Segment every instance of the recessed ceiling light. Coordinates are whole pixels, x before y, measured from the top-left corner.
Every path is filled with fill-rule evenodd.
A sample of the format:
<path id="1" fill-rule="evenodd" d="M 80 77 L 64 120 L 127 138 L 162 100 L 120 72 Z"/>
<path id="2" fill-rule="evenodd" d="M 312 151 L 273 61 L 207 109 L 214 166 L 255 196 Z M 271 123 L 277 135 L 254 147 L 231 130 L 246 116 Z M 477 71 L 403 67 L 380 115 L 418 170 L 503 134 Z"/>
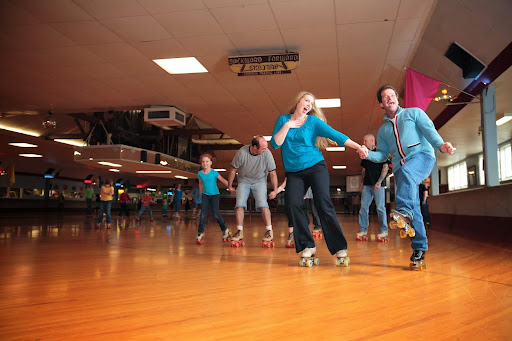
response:
<path id="1" fill-rule="evenodd" d="M 327 146 L 326 151 L 345 151 L 345 147 L 328 147 Z"/>
<path id="2" fill-rule="evenodd" d="M 177 175 L 174 177 L 181 179 L 188 179 L 188 177 Z"/>
<path id="3" fill-rule="evenodd" d="M 27 143 L 7 143 L 10 145 L 23 148 L 27 148 L 38 147 L 38 145 Z"/>
<path id="4" fill-rule="evenodd" d="M 120 164 L 113 163 L 109 162 L 101 161 L 99 162 L 98 163 L 98 164 L 114 167 L 122 167 L 122 165 Z"/>
<path id="5" fill-rule="evenodd" d="M 331 99 L 316 99 L 315 102 L 316 106 L 320 108 L 328 108 L 339 107 L 341 106 L 341 102 L 340 98 L 335 98 Z"/>
<path id="6" fill-rule="evenodd" d="M 345 169 L 348 167 L 344 166 L 332 166 L 333 169 Z"/>
<path id="7" fill-rule="evenodd" d="M 270 141 L 272 137 L 273 136 L 263 136 L 263 137 L 266 141 Z"/>
<path id="8" fill-rule="evenodd" d="M 143 170 L 139 170 L 135 172 L 137 173 L 144 174 L 168 174 L 173 172 L 171 171 L 159 171 Z"/>
<path id="9" fill-rule="evenodd" d="M 503 116 L 496 121 L 496 125 L 498 126 L 502 125 L 511 120 L 512 120 L 512 113 L 504 113 Z"/>
<path id="10" fill-rule="evenodd" d="M 155 58 L 154 62 L 167 72 L 171 74 L 179 74 L 200 73 L 204 73 L 209 71 L 194 57 L 187 57 L 183 58 L 156 59 Z"/>
<path id="11" fill-rule="evenodd" d="M 214 171 L 220 172 L 224 172 L 227 170 L 223 168 L 217 168 L 213 170 L 216 170 Z"/>
<path id="12" fill-rule="evenodd" d="M 114 172 L 121 172 L 119 171 L 121 170 L 117 169 L 111 168 L 113 169 L 109 169 L 109 171 Z"/>
<path id="13" fill-rule="evenodd" d="M 39 154 L 20 154 L 18 155 L 22 157 L 33 158 L 40 158 L 43 156 Z"/>

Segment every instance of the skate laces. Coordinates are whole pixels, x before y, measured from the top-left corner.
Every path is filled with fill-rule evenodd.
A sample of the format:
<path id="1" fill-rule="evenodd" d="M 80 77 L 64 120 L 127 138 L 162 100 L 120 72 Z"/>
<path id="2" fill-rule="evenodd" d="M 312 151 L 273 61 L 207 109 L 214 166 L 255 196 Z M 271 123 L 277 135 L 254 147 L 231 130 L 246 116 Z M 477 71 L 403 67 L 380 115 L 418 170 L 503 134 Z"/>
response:
<path id="1" fill-rule="evenodd" d="M 266 238 L 270 238 L 271 236 L 271 230 L 267 230 L 264 236 Z"/>

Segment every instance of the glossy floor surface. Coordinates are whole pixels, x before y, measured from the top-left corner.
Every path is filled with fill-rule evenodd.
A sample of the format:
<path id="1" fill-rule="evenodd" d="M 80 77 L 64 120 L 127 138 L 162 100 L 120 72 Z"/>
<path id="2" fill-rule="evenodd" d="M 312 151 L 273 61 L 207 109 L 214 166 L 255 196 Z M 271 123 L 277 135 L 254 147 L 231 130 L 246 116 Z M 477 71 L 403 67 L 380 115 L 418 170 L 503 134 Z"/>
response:
<path id="1" fill-rule="evenodd" d="M 264 231 L 261 217 L 255 214 L 245 216 L 245 248 L 233 248 L 222 242 L 220 229 L 213 218 L 209 218 L 204 245 L 196 245 L 197 223 L 188 212 L 179 219 L 162 219 L 160 212 L 155 212 L 155 221 L 150 222 L 146 213 L 140 222 L 115 220 L 111 231 L 96 229 L 94 220 L 75 214 L 1 214 L 0 219 L 0 340 L 7 340 L 248 340 L 270 339 L 355 340 L 379 339 L 386 340 L 510 340 L 512 333 L 512 248 L 506 245 L 486 244 L 431 230 L 426 260 L 429 269 L 421 271 L 409 271 L 410 240 L 400 238 L 396 230 L 390 230 L 390 243 L 382 243 L 375 240 L 378 228 L 376 216 L 371 217 L 369 242 L 355 241 L 358 225 L 356 216 L 337 215 L 349 243 L 350 266 L 337 267 L 323 240 L 317 241 L 317 256 L 320 260 L 320 266 L 300 267 L 298 253 L 284 247 L 288 229 L 286 217 L 280 213 L 273 216 L 275 248 L 261 248 L 261 241 Z M 222 212 L 229 228 L 234 229 L 234 214 Z"/>

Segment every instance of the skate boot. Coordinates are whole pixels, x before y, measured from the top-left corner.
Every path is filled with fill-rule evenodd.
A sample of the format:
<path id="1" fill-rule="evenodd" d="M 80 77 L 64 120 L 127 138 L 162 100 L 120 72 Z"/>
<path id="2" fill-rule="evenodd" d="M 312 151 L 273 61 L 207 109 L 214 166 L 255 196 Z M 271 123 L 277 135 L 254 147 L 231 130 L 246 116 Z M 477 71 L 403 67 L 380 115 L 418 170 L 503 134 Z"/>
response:
<path id="1" fill-rule="evenodd" d="M 368 241 L 367 232 L 361 231 L 356 234 L 356 240 L 361 241 Z"/>
<path id="2" fill-rule="evenodd" d="M 229 241 L 231 237 L 230 232 L 228 228 L 227 227 L 225 231 L 223 231 L 222 241 L 225 242 L 229 242 Z"/>
<path id="3" fill-rule="evenodd" d="M 273 230 L 266 230 L 266 232 L 262 240 L 262 247 L 266 247 L 271 248 L 269 247 L 274 247 L 275 245 L 273 241 Z"/>
<path id="4" fill-rule="evenodd" d="M 286 243 L 285 247 L 288 248 L 293 248 L 295 247 L 294 243 L 294 239 L 293 232 L 289 233 Z"/>
<path id="5" fill-rule="evenodd" d="M 199 233 L 196 238 L 196 244 L 201 245 L 203 245 L 205 243 L 204 240 L 204 231 L 203 233 Z"/>
<path id="6" fill-rule="evenodd" d="M 301 258 L 299 261 L 299 265 L 303 267 L 312 267 L 313 264 L 318 265 L 319 265 L 319 259 L 315 257 L 316 250 L 316 246 L 312 248 L 305 248 L 301 253 Z"/>
<path id="7" fill-rule="evenodd" d="M 319 238 L 319 239 L 323 238 L 323 236 L 322 229 L 319 227 L 315 227 L 313 231 L 312 230 L 312 234 L 313 238 Z"/>
<path id="8" fill-rule="evenodd" d="M 102 223 L 97 223 L 96 226 L 97 229 L 101 229 Z"/>
<path id="9" fill-rule="evenodd" d="M 140 222 L 141 218 L 140 220 L 140 217 L 136 217 L 136 221 L 139 222 Z"/>
<path id="10" fill-rule="evenodd" d="M 231 247 L 241 247 L 245 246 L 245 242 L 243 240 L 243 230 L 237 230 L 237 232 L 231 238 Z"/>
<path id="11" fill-rule="evenodd" d="M 410 258 L 411 262 L 410 265 L 410 269 L 415 270 L 420 270 L 425 269 L 427 268 L 427 264 L 424 260 L 426 251 L 418 250 L 414 250 L 413 253 Z"/>
<path id="12" fill-rule="evenodd" d="M 400 230 L 400 237 L 402 238 L 406 238 L 407 236 L 411 237 L 411 238 L 415 236 L 415 231 L 410 224 L 411 219 L 403 214 L 404 213 L 394 210 L 392 210 L 390 214 L 390 218 L 392 219 L 389 224 L 390 229 L 394 229 L 399 228 L 404 230 Z"/>
<path id="13" fill-rule="evenodd" d="M 107 223 L 106 225 L 106 229 L 111 229 L 111 223 Z"/>
<path id="14" fill-rule="evenodd" d="M 388 233 L 386 232 L 382 232 L 377 235 L 377 241 L 382 242 L 389 242 Z"/>
<path id="15" fill-rule="evenodd" d="M 336 254 L 337 259 L 336 261 L 336 265 L 339 266 L 343 266 L 348 267 L 349 263 L 350 263 L 350 259 L 347 255 L 347 251 L 346 249 L 344 250 L 339 250 Z"/>

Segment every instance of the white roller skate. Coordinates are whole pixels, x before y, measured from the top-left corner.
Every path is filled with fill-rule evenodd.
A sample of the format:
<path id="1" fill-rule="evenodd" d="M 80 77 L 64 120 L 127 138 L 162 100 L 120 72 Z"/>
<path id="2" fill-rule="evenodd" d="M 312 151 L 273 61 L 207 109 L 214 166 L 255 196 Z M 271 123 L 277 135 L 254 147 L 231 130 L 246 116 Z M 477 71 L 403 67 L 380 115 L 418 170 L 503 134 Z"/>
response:
<path id="1" fill-rule="evenodd" d="M 388 233 L 386 232 L 382 232 L 377 235 L 377 241 L 382 242 L 389 242 Z"/>
<path id="2" fill-rule="evenodd" d="M 198 234 L 196 238 L 196 244 L 201 245 L 203 245 L 205 243 L 204 240 L 204 232 L 199 234 Z"/>
<path id="3" fill-rule="evenodd" d="M 262 240 L 262 247 L 266 247 L 271 248 L 269 247 L 274 247 L 275 245 L 273 241 L 273 230 L 266 230 L 266 232 Z"/>
<path id="4" fill-rule="evenodd" d="M 231 238 L 230 232 L 228 228 L 227 227 L 225 231 L 223 231 L 222 241 L 225 242 L 229 242 L 229 241 Z"/>
<path id="5" fill-rule="evenodd" d="M 337 257 L 336 264 L 338 266 L 343 266 L 348 267 L 349 263 L 350 263 L 350 259 L 347 255 L 347 251 L 346 249 L 344 250 L 339 250 L 336 254 L 336 259 Z"/>
<path id="6" fill-rule="evenodd" d="M 245 242 L 243 240 L 243 230 L 237 230 L 237 232 L 231 238 L 231 247 L 241 247 L 245 246 Z"/>
<path id="7" fill-rule="evenodd" d="M 313 263 L 315 265 L 319 265 L 319 259 L 315 257 L 316 251 L 316 247 L 312 247 L 314 248 L 305 248 L 301 253 L 301 258 L 299 261 L 299 265 L 303 267 L 312 267 Z"/>
<path id="8" fill-rule="evenodd" d="M 361 241 L 368 241 L 367 232 L 361 231 L 356 234 L 356 240 Z"/>

